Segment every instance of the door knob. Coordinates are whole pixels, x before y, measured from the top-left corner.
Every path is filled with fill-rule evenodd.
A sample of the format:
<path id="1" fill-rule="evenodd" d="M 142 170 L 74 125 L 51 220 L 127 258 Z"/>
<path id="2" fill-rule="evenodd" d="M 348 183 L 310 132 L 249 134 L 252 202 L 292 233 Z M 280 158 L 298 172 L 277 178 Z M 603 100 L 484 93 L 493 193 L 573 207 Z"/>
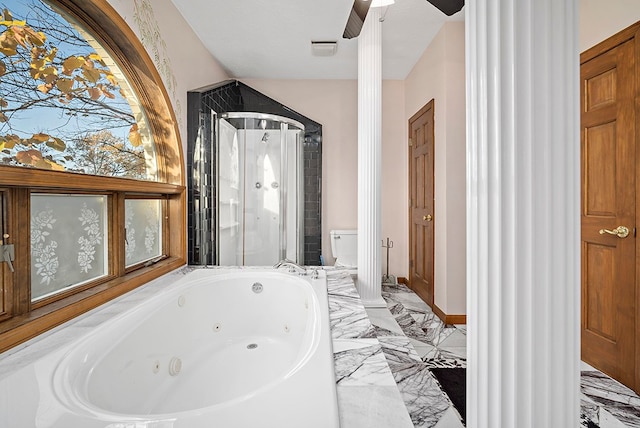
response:
<path id="1" fill-rule="evenodd" d="M 600 229 L 598 233 L 602 235 L 606 234 L 615 235 L 619 237 L 620 238 L 624 238 L 628 236 L 629 234 L 629 230 L 627 227 L 623 226 L 618 226 L 618 227 L 612 230 L 604 229 Z"/>
<path id="2" fill-rule="evenodd" d="M 424 215 L 423 218 L 424 221 L 430 221 L 428 222 L 432 221 L 432 216 L 430 215 Z"/>

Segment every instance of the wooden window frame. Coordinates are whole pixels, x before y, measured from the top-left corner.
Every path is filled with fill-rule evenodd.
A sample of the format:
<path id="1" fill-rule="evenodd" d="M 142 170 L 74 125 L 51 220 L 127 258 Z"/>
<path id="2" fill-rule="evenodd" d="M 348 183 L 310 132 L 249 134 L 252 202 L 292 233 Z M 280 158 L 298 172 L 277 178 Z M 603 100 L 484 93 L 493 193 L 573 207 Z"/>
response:
<path id="1" fill-rule="evenodd" d="M 83 25 L 108 52 L 128 79 L 146 114 L 155 147 L 158 166 L 158 182 L 111 177 L 104 177 L 12 166 L 0 165 L 0 197 L 4 197 L 4 213 L 6 232 L 12 237 L 6 242 L 15 244 L 15 273 L 2 269 L 8 314 L 0 316 L 0 352 L 15 346 L 179 267 L 186 263 L 186 195 L 184 183 L 184 164 L 177 125 L 170 101 L 157 70 L 137 37 L 125 22 L 106 0 L 48 0 L 51 4 Z M 46 192 L 72 194 L 98 194 L 109 195 L 109 274 L 105 277 L 56 296 L 42 304 L 30 302 L 30 194 Z M 163 252 L 167 257 L 151 265 L 144 265 L 125 269 L 124 242 L 124 200 L 137 197 L 166 199 L 163 226 Z"/>
<path id="2" fill-rule="evenodd" d="M 129 193 L 124 195 L 122 199 L 122 209 L 125 210 L 125 204 L 127 200 L 162 200 L 162 213 L 166 213 L 168 207 L 166 195 L 156 194 L 157 195 L 139 194 L 133 194 Z M 167 215 L 163 215 L 162 220 L 162 246 L 161 250 L 162 254 L 160 257 L 163 259 L 167 257 L 168 251 L 167 241 L 164 237 L 169 233 L 169 219 Z M 126 257 L 123 257 L 125 274 L 145 266 L 151 262 L 146 260 L 127 266 L 126 263 Z M 125 253 L 124 240 L 124 236 L 120 243 L 124 247 L 119 250 Z M 126 234 L 126 230 L 122 227 L 123 233 Z"/>
<path id="3" fill-rule="evenodd" d="M 0 323 L 5 320 L 10 318 L 12 313 L 13 299 L 13 291 L 11 287 L 7 287 L 4 291 L 2 285 L 8 283 L 12 278 L 12 274 L 8 268 L 0 265 L 0 292 L 0 298 L 2 301 L 2 310 L 0 310 Z M 8 207 L 11 202 L 8 189 L 4 188 L 0 188 L 0 208 L 2 211 L 0 214 L 0 233 L 4 234 L 8 232 Z M 0 239 L 5 243 L 10 243 L 3 235 Z"/>

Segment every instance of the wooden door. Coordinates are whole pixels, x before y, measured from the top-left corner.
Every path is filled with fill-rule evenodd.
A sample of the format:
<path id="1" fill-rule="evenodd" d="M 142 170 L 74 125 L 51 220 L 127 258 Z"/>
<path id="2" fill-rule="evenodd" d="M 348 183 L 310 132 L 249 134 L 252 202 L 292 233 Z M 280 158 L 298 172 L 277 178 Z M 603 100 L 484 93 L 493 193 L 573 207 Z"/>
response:
<path id="1" fill-rule="evenodd" d="M 433 308 L 434 296 L 434 210 L 434 99 L 427 104 L 409 120 L 409 135 L 410 139 L 409 158 L 409 191 L 410 207 L 409 212 L 410 220 L 409 253 L 410 287 L 428 304 Z"/>
<path id="2" fill-rule="evenodd" d="M 590 58 L 583 55 L 581 59 L 581 197 L 582 307 L 581 330 L 582 359 L 637 391 L 635 353 L 636 329 L 636 240 L 635 236 L 636 200 L 636 112 L 635 108 L 636 90 L 636 55 L 635 38 L 626 38 L 610 49 Z M 627 234 L 620 226 L 629 229 Z"/>

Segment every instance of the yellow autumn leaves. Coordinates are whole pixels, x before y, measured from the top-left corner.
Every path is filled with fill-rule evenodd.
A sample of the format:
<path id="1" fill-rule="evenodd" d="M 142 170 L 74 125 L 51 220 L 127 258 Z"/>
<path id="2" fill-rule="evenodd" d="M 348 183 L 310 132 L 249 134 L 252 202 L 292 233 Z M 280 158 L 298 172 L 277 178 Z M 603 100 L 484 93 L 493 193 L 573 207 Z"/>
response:
<path id="1" fill-rule="evenodd" d="M 7 27 L 7 30 L 0 35 L 0 53 L 10 56 L 16 55 L 18 51 L 18 45 L 26 49 L 30 46 L 43 46 L 46 38 L 43 33 L 34 31 L 33 29 L 26 25 L 26 21 L 14 20 L 8 9 L 4 9 L 0 25 Z"/>
<path id="2" fill-rule="evenodd" d="M 50 96 L 61 104 L 68 104 L 78 97 L 85 102 L 91 101 L 103 103 L 109 99 L 116 99 L 112 88 L 119 88 L 118 81 L 99 54 L 94 52 L 84 55 L 73 55 L 63 59 L 58 59 L 59 48 L 47 42 L 47 36 L 42 32 L 33 30 L 24 20 L 15 20 L 8 9 L 4 9 L 0 18 L 0 28 L 5 27 L 0 36 L 0 82 L 10 69 L 16 71 L 15 64 L 28 61 L 28 75 L 34 82 L 32 87 L 42 94 Z M 44 133 L 37 133 L 28 138 L 22 138 L 14 134 L 0 135 L 0 151 L 13 149 L 21 145 L 21 150 L 16 150 L 15 159 L 20 163 L 40 168 L 65 170 L 64 166 L 53 161 L 50 156 L 44 157 L 39 147 L 47 146 L 59 152 L 65 152 L 66 143 L 58 137 Z M 8 109 L 9 105 L 6 100 L 0 98 L 0 123 L 10 121 L 9 111 L 29 108 L 28 103 Z M 131 126 L 128 139 L 134 147 L 143 143 L 136 123 Z"/>
<path id="3" fill-rule="evenodd" d="M 58 170 L 65 170 L 64 166 L 60 165 L 52 160 L 43 157 L 41 150 L 31 148 L 43 144 L 62 153 L 66 148 L 66 144 L 59 138 L 43 133 L 38 133 L 29 138 L 23 139 L 14 134 L 0 136 L 0 151 L 6 149 L 13 149 L 17 144 L 30 149 L 18 151 L 16 154 L 16 160 L 21 163 L 34 166 L 38 168 Z"/>

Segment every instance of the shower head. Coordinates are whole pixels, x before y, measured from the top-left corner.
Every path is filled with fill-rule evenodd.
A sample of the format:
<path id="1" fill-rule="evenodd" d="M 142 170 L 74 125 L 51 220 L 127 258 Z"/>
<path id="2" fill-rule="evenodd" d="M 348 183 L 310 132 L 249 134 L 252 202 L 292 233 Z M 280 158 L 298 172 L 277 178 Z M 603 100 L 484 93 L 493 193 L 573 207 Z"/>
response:
<path id="1" fill-rule="evenodd" d="M 261 142 L 266 144 L 268 142 L 269 136 L 267 132 L 265 132 L 261 140 Z"/>

